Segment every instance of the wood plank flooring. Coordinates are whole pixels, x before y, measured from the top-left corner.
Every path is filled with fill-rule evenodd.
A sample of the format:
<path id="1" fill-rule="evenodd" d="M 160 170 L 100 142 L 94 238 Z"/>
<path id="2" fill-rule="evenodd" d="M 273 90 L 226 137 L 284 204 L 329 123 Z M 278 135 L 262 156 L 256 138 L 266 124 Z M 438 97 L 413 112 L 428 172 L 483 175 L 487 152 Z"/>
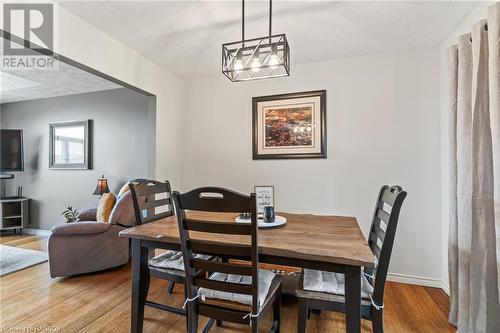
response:
<path id="1" fill-rule="evenodd" d="M 44 263 L 0 278 L 0 331 L 11 332 L 129 332 L 130 318 L 130 265 L 95 274 L 90 274 L 69 278 L 50 279 L 49 275 L 48 264 Z M 440 289 L 388 282 L 386 286 L 385 309 L 384 314 L 385 332 L 455 332 L 454 328 L 446 323 L 449 306 L 448 296 Z M 146 306 L 144 332 L 169 332 L 178 333 L 185 332 L 185 318 Z M 320 315 L 312 314 L 308 324 L 308 333 L 331 332 L 345 332 L 344 314 L 324 312 Z M 153 278 L 148 299 L 181 307 L 183 300 L 182 286 L 176 286 L 172 297 L 166 293 L 166 282 Z M 46 251 L 47 239 L 37 236 L 27 235 L 23 236 L 1 235 L 0 244 Z M 292 299 L 284 299 L 282 311 L 282 332 L 296 332 L 297 314 L 297 303 Z M 249 332 L 248 327 L 225 324 L 223 328 L 212 327 L 211 333 Z M 362 326 L 363 332 L 371 332 L 371 322 L 363 320 Z M 202 319 L 199 328 L 200 333 L 206 320 Z M 266 327 L 268 323 L 263 323 L 262 330 Z"/>

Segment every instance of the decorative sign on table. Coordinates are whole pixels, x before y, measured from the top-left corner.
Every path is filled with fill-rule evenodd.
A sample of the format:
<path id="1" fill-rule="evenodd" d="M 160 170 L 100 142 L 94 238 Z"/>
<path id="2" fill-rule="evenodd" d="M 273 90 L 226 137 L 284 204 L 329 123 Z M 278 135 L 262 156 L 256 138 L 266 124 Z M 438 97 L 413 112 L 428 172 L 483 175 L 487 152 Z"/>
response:
<path id="1" fill-rule="evenodd" d="M 257 213 L 258 215 L 262 215 L 264 211 L 264 207 L 269 206 L 275 207 L 274 196 L 274 186 L 255 186 L 254 191 L 256 195 Z"/>
<path id="2" fill-rule="evenodd" d="M 257 97 L 252 98 L 253 108 L 253 159 L 275 159 L 298 158 L 326 158 L 327 154 L 326 143 L 326 90 Z"/>

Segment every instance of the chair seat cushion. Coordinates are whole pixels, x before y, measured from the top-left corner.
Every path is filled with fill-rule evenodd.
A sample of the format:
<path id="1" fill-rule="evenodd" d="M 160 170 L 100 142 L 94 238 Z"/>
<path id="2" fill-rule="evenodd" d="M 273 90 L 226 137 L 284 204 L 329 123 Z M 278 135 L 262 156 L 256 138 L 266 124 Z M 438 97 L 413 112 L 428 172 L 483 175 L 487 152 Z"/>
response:
<path id="1" fill-rule="evenodd" d="M 303 289 L 307 291 L 319 292 L 345 296 L 345 278 L 344 274 L 331 272 L 320 271 L 316 270 L 304 269 L 303 282 Z M 364 299 L 369 299 L 373 292 L 373 287 L 366 278 L 364 274 L 362 274 L 361 283 L 361 297 Z"/>
<path id="2" fill-rule="evenodd" d="M 179 277 L 185 280 L 185 274 L 184 270 L 161 268 L 150 266 L 149 267 L 149 271 L 151 276 L 155 277 L 159 277 L 160 279 L 164 279 L 171 280 L 172 276 Z"/>
<path id="3" fill-rule="evenodd" d="M 241 294 L 221 291 L 205 288 L 200 288 L 198 292 L 199 297 L 203 302 L 207 299 L 216 299 L 248 305 L 252 305 L 252 295 Z M 273 272 L 266 270 L 260 270 L 259 268 L 258 281 L 259 308 L 263 305 L 269 292 L 272 282 L 276 276 Z M 211 281 L 212 280 L 251 285 L 252 282 L 252 277 L 233 274 L 228 274 L 217 272 L 210 276 Z"/>
<path id="4" fill-rule="evenodd" d="M 182 252 L 174 251 L 170 250 L 165 252 L 150 259 L 148 263 L 150 267 L 174 270 L 184 271 L 184 265 Z M 194 254 L 192 257 L 200 259 L 207 260 L 211 258 L 211 256 L 198 254 Z"/>

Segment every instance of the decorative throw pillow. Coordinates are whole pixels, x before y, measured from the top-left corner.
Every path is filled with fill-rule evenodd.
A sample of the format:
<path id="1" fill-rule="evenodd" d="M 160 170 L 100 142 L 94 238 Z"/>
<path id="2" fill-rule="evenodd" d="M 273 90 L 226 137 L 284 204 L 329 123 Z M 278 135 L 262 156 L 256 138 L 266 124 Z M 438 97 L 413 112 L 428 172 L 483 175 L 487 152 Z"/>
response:
<path id="1" fill-rule="evenodd" d="M 104 194 L 103 194 L 99 202 L 97 209 L 97 221 L 100 222 L 108 222 L 109 220 L 110 215 L 114 206 L 116 202 L 116 196 L 112 193 L 106 193 Z"/>
<path id="2" fill-rule="evenodd" d="M 129 191 L 129 183 L 131 182 L 126 182 L 121 188 L 117 195 L 117 198 L 121 198 L 123 195 Z"/>
<path id="3" fill-rule="evenodd" d="M 93 208 L 95 209 L 86 209 L 80 212 L 77 217 L 77 221 L 97 221 L 97 209 Z"/>
<path id="4" fill-rule="evenodd" d="M 128 191 L 123 194 L 118 200 L 109 218 L 109 223 L 113 224 L 122 225 L 120 226 L 130 227 L 135 225 L 135 212 L 133 204 L 132 192 Z"/>

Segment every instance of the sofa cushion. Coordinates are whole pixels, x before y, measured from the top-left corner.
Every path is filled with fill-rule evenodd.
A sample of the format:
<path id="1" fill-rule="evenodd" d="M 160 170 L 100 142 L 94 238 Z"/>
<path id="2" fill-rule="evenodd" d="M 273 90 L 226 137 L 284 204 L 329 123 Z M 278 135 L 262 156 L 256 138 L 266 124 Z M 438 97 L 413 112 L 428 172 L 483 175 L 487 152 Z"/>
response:
<path id="1" fill-rule="evenodd" d="M 130 227 L 135 225 L 135 213 L 133 204 L 132 195 L 130 191 L 126 192 L 119 198 L 114 207 L 109 218 L 109 222 L 112 224 L 115 224 L 123 226 Z"/>
<path id="2" fill-rule="evenodd" d="M 109 222 L 109 218 L 111 214 L 113 208 L 116 202 L 116 196 L 112 193 L 106 193 L 104 194 L 103 194 L 99 202 L 97 209 L 97 221 L 100 222 Z"/>
<path id="3" fill-rule="evenodd" d="M 88 222 L 82 221 L 84 222 L 62 224 L 54 226 L 51 230 L 53 235 L 81 235 L 96 234 L 101 233 L 107 231 L 110 227 L 110 223 L 104 223 L 94 222 L 86 221 Z"/>
<path id="4" fill-rule="evenodd" d="M 79 214 L 77 216 L 77 221 L 97 221 L 97 209 L 86 209 L 79 212 Z"/>

